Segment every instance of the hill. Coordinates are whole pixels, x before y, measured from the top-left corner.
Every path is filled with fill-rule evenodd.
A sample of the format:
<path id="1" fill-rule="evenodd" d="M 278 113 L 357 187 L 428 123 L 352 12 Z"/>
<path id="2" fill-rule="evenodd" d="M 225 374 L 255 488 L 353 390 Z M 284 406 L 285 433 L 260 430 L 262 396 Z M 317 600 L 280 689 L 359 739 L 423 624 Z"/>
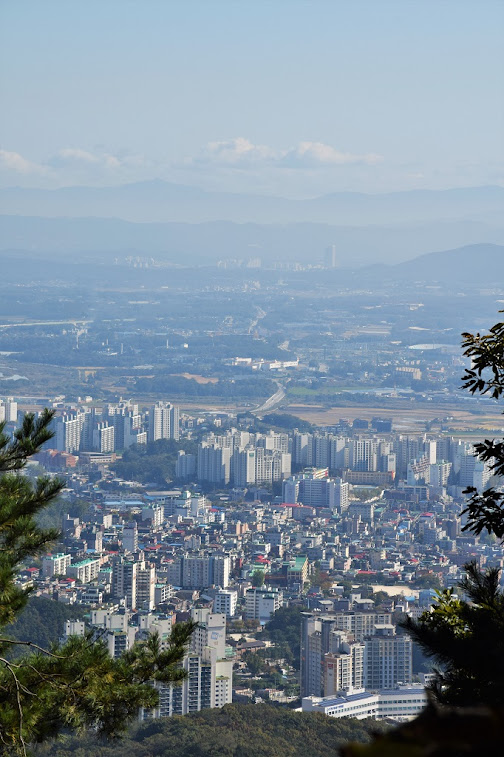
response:
<path id="1" fill-rule="evenodd" d="M 32 596 L 29 600 L 26 607 L 13 624 L 4 629 L 8 636 L 19 641 L 30 641 L 46 649 L 53 643 L 58 641 L 63 634 L 66 620 L 75 620 L 82 619 L 85 615 L 87 608 L 81 605 L 68 605 L 45 598 Z"/>
<path id="2" fill-rule="evenodd" d="M 225 221 L 198 223 L 135 223 L 115 218 L 51 218 L 1 215 L 0 220 L 0 250 L 28 251 L 36 259 L 44 255 L 54 259 L 71 262 L 92 258 L 112 261 L 116 255 L 123 258 L 128 255 L 150 257 L 173 263 L 192 264 L 213 263 L 222 258 L 245 259 L 260 257 L 265 262 L 269 260 L 290 260 L 321 264 L 325 250 L 330 243 L 337 246 L 341 268 L 374 263 L 392 264 L 411 259 L 427 250 L 456 248 L 471 243 L 485 243 L 504 244 L 504 225 L 492 225 L 469 219 L 407 224 L 397 221 L 395 225 L 358 226 L 305 222 L 281 224 L 238 223 Z"/>
<path id="3" fill-rule="evenodd" d="M 374 721 L 359 721 L 348 719 L 332 719 L 317 713 L 302 713 L 266 704 L 258 705 L 246 705 L 232 704 L 220 709 L 206 710 L 188 715 L 150 721 L 134 727 L 126 738 L 116 743 L 99 742 L 89 734 L 84 737 L 73 735 L 64 737 L 57 743 L 45 745 L 36 749 L 36 757 L 149 757 L 308 757 L 337 757 L 340 746 L 350 741 L 367 742 L 371 731 L 384 730 L 384 726 Z"/>
<path id="4" fill-rule="evenodd" d="M 394 266 L 394 274 L 396 278 L 405 279 L 410 279 L 422 278 L 433 282 L 437 281 L 442 282 L 456 281 L 466 283 L 479 283 L 486 284 L 504 281 L 504 246 L 492 244 L 475 244 L 445 251 L 428 253 Z"/>
<path id="5" fill-rule="evenodd" d="M 289 199 L 281 197 L 213 191 L 157 180 L 106 187 L 77 186 L 54 189 L 12 188 L 0 189 L 0 204 L 5 214 L 53 217 L 113 217 L 136 222 L 158 222 L 179 221 L 191 223 L 222 221 L 289 224 L 300 221 L 304 222 L 359 226 L 416 223 L 437 220 L 459 220 L 467 218 L 489 222 L 499 222 L 504 202 L 504 188 L 496 186 L 471 187 L 445 190 L 417 190 L 378 194 L 339 192 L 308 199 Z"/>

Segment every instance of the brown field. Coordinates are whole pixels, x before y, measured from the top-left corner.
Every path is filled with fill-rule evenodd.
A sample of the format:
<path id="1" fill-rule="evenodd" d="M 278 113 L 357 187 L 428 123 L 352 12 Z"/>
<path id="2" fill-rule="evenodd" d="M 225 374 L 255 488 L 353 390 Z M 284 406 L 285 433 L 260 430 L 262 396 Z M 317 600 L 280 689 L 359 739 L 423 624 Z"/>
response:
<path id="1" fill-rule="evenodd" d="M 183 373 L 178 374 L 173 374 L 173 375 L 182 377 L 196 381 L 196 383 L 204 385 L 209 383 L 214 384 L 218 383 L 219 379 L 215 377 L 205 377 L 197 374 Z"/>
<path id="2" fill-rule="evenodd" d="M 292 404 L 284 408 L 285 412 L 295 415 L 315 425 L 331 425 L 337 423 L 341 417 L 352 421 L 356 418 L 370 420 L 374 417 L 392 419 L 394 431 L 400 432 L 425 433 L 425 423 L 437 419 L 443 422 L 443 428 L 450 432 L 457 433 L 463 433 L 474 432 L 477 437 L 479 431 L 491 430 L 501 433 L 504 429 L 504 418 L 499 412 L 479 414 L 473 414 L 467 411 L 443 406 L 430 406 L 419 408 L 405 406 L 394 408 L 372 407 L 362 406 L 325 408 L 320 405 Z M 432 430 L 439 431 L 441 425 L 436 422 Z"/>
<path id="3" fill-rule="evenodd" d="M 234 413 L 239 412 L 243 412 L 244 407 L 236 404 L 234 400 L 229 400 L 229 402 L 221 401 L 218 400 L 206 402 L 196 399 L 194 400 L 173 400 L 174 404 L 178 405 L 180 409 L 189 413 L 206 412 L 230 412 Z"/>

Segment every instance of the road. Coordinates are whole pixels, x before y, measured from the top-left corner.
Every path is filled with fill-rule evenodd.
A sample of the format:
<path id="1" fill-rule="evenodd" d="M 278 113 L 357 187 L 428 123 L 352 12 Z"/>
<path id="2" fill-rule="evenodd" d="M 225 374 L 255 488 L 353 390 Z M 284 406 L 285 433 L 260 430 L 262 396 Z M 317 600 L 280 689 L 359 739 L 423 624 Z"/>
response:
<path id="1" fill-rule="evenodd" d="M 285 392 L 284 387 L 277 380 L 276 383 L 278 388 L 276 392 L 272 395 L 261 405 L 255 409 L 251 411 L 255 414 L 264 414 L 270 411 L 275 407 L 281 403 L 285 397 Z"/>
<path id="2" fill-rule="evenodd" d="M 52 321 L 29 321 L 17 322 L 1 323 L 0 328 L 6 329 L 6 328 L 29 327 L 37 326 L 54 325 L 66 325 L 70 324 L 76 327 L 81 324 L 88 324 L 94 322 L 91 320 L 87 320 L 84 319 L 80 320 L 74 320 Z"/>

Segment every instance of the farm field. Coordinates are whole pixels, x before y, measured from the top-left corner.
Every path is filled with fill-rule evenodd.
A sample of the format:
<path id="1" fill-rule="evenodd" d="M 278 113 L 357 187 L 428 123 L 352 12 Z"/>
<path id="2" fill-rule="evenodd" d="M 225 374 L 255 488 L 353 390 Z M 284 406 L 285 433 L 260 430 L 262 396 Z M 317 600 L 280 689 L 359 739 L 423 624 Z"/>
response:
<path id="1" fill-rule="evenodd" d="M 363 406 L 334 407 L 328 408 L 321 405 L 291 404 L 284 407 L 284 411 L 294 415 L 315 425 L 334 425 L 342 418 L 352 421 L 356 418 L 370 420 L 375 417 L 387 419 L 392 419 L 394 430 L 398 432 L 411 433 L 425 433 L 427 424 L 431 424 L 431 430 L 439 432 L 441 425 L 446 433 L 468 436 L 473 435 L 477 437 L 489 431 L 494 431 L 499 435 L 504 429 L 504 418 L 498 411 L 475 414 L 468 411 L 454 408 L 430 406 L 410 407 L 405 403 L 402 407 L 385 408 L 378 405 L 373 407 Z"/>

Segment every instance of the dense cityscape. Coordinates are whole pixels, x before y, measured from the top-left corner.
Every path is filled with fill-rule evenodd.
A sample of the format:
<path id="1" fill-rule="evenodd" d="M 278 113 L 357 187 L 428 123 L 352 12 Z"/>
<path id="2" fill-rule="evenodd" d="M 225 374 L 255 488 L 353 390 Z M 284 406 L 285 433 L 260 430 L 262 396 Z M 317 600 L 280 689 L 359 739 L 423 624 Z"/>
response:
<path id="1" fill-rule="evenodd" d="M 161 686 L 158 708 L 140 711 L 140 719 L 192 712 L 237 701 L 278 702 L 335 716 L 407 721 L 423 709 L 431 665 L 397 623 L 407 614 L 416 620 L 433 604 L 436 589 L 457 586 L 470 559 L 481 567 L 502 566 L 504 550 L 496 540 L 464 533 L 464 490 L 471 486 L 482 492 L 495 482 L 490 465 L 475 458 L 473 445 L 487 425 L 500 423 L 492 402 L 468 401 L 458 387 L 447 393 L 462 372 L 461 350 L 449 342 L 417 345 L 416 352 L 393 341 L 398 322 L 369 326 L 369 312 L 341 325 L 342 335 L 325 333 L 323 347 L 304 337 L 311 326 L 293 323 L 283 331 L 290 348 L 289 359 L 263 358 L 273 337 L 258 320 L 267 320 L 266 304 L 257 302 L 257 317 L 242 336 L 231 313 L 223 319 L 235 357 L 206 357 L 205 322 L 200 322 L 201 337 L 187 331 L 180 358 L 172 334 L 163 337 L 171 364 L 183 363 L 183 381 L 196 387 L 217 387 L 219 383 L 264 382 L 271 395 L 248 402 L 236 397 L 222 402 L 217 391 L 187 403 L 155 398 L 98 401 L 92 396 L 4 397 L 0 414 L 12 434 L 25 410 L 37 413 L 42 405 L 54 409 L 53 438 L 35 457 L 29 469 L 65 477 L 65 490 L 50 515 L 63 534 L 53 551 L 19 572 L 19 586 L 33 586 L 36 595 L 80 610 L 65 622 L 64 638 L 92 630 L 116 657 L 155 630 L 166 639 L 174 623 L 191 618 L 199 623 L 184 664 L 189 676 L 181 686 Z M 75 330 L 64 362 L 72 364 L 94 328 L 90 322 L 84 330 Z M 1 347 L 30 343 L 29 330 L 13 327 L 3 332 Z M 109 346 L 99 352 L 119 364 L 132 330 L 116 352 Z M 422 323 L 423 305 L 407 306 L 412 323 Z M 18 351 L 6 358 L 20 366 L 30 352 Z M 364 351 L 367 364 L 355 372 L 355 354 Z M 41 335 L 62 327 L 42 324 L 32 326 Z M 316 405 L 325 393 L 339 408 Z M 51 382 L 52 361 L 41 352 Z M 269 630 L 278 615 L 283 632 Z M 227 343 L 222 332 L 209 340 Z M 164 373 L 167 384 L 178 377 Z M 327 260 L 328 274 L 337 261 Z M 14 380 L 27 388 L 28 378 Z"/>
<path id="2" fill-rule="evenodd" d="M 502 120 L 504 4 L 490 0 L 287 0 L 85 0 L 6 1 L 0 9 L 1 128 L 0 145 L 0 755 L 7 757 L 475 757 L 501 757 L 504 733 L 504 166 Z"/>

